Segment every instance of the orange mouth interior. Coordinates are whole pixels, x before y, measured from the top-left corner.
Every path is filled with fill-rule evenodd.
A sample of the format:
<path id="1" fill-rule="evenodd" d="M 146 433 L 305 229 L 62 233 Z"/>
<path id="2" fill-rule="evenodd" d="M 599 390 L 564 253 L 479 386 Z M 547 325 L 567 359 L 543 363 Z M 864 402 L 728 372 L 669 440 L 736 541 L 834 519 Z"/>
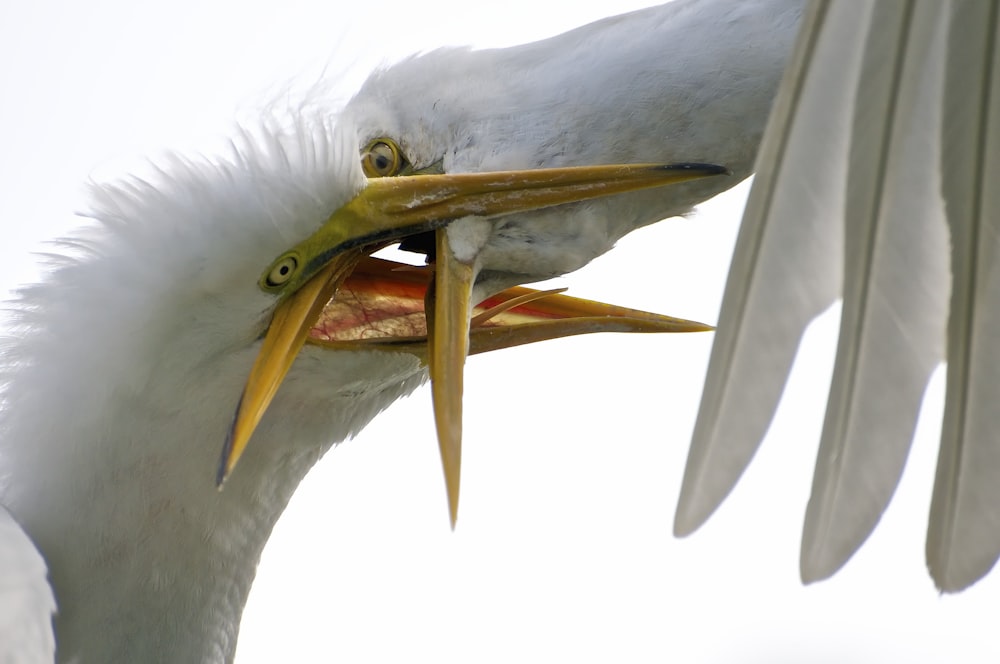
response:
<path id="1" fill-rule="evenodd" d="M 421 338 L 427 335 L 425 299 L 435 271 L 432 265 L 414 266 L 368 256 L 364 256 L 337 292 L 336 297 L 328 303 L 309 333 L 309 341 L 322 343 Z M 488 298 L 473 309 L 472 327 L 476 328 L 508 326 L 565 317 L 550 307 L 536 304 L 538 300 L 554 292 L 515 287 Z"/>

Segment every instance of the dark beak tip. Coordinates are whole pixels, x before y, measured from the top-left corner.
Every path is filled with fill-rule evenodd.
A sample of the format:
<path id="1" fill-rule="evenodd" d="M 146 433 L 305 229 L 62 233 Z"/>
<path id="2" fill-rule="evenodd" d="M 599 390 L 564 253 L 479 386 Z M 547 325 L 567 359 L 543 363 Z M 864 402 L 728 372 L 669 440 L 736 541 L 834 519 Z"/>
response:
<path id="1" fill-rule="evenodd" d="M 718 164 L 695 162 L 687 162 L 683 163 L 672 164 L 664 167 L 673 170 L 684 170 L 697 171 L 709 175 L 732 175 L 732 172 L 726 167 Z"/>

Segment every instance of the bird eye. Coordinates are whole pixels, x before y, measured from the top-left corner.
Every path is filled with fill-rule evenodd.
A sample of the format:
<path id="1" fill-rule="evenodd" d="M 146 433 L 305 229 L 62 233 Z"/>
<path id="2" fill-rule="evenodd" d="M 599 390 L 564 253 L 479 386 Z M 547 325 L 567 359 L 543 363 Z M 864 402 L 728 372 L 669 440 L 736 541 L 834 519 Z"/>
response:
<path id="1" fill-rule="evenodd" d="M 380 138 L 370 142 L 362 152 L 362 167 L 365 174 L 368 178 L 387 177 L 397 175 L 403 170 L 407 163 L 399 147 L 392 139 Z"/>
<path id="2" fill-rule="evenodd" d="M 271 268 L 268 272 L 265 279 L 265 285 L 268 287 L 277 287 L 282 285 L 289 281 L 294 274 L 298 265 L 298 258 L 294 255 L 286 255 L 278 260 Z"/>

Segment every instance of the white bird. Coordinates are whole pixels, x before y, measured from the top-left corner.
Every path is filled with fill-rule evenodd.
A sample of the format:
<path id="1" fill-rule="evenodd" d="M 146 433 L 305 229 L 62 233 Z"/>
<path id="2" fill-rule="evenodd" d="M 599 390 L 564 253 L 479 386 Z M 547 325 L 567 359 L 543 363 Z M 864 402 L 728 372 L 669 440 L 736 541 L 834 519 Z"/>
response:
<path id="1" fill-rule="evenodd" d="M 60 661 L 229 661 L 233 656 L 239 619 L 262 545 L 300 479 L 331 443 L 348 437 L 424 378 L 419 354 L 307 347 L 275 393 L 311 322 L 288 323 L 340 286 L 367 248 L 473 214 L 489 216 L 721 172 L 717 167 L 677 171 L 649 168 L 396 178 L 362 183 L 355 132 L 387 139 L 361 156 L 369 167 L 394 140 L 419 171 L 440 161 L 446 172 L 590 163 L 596 157 L 663 155 L 714 155 L 741 177 L 748 174 L 789 41 L 771 39 L 762 16 L 721 2 L 705 2 L 623 17 L 542 44 L 483 54 L 451 53 L 471 63 L 465 75 L 476 81 L 501 69 L 524 74 L 523 89 L 538 99 L 522 114 L 522 139 L 511 139 L 510 109 L 485 89 L 481 101 L 468 107 L 455 98 L 435 109 L 441 97 L 433 82 L 447 79 L 442 89 L 461 92 L 462 78 L 441 71 L 442 53 L 411 61 L 374 79 L 334 129 L 329 109 L 312 102 L 239 134 L 224 161 L 168 157 L 149 178 L 93 186 L 90 214 L 98 222 L 68 239 L 43 283 L 20 290 L 4 348 L 3 503 L 47 560 L 59 610 L 55 623 Z M 441 312 L 470 302 L 467 286 L 481 274 L 476 300 L 507 285 L 561 273 L 607 250 L 624 232 L 664 216 L 649 210 L 650 197 L 574 206 L 562 215 L 519 216 L 495 229 L 480 219 L 464 219 L 437 236 L 438 329 L 432 337 L 450 339 Z M 570 133 L 613 120 L 612 106 L 592 106 L 594 115 L 575 130 L 545 119 L 576 103 L 551 88 L 552 71 L 520 72 L 521 64 L 543 48 L 565 55 L 550 64 L 559 75 L 589 51 L 592 31 L 619 39 L 632 35 L 634 82 L 615 70 L 574 83 L 628 89 L 653 74 L 681 99 L 675 114 L 685 133 L 657 122 L 620 143 L 592 147 Z M 685 185 L 656 205 L 665 212 L 680 212 L 737 181 L 716 177 L 712 186 Z M 383 122 L 386 104 L 407 104 L 451 120 L 426 128 L 416 117 L 389 128 Z M 455 297 L 441 295 L 450 251 L 470 267 Z M 210 479 L 235 406 L 237 412 L 220 477 L 230 476 L 221 494 Z M 707 58 L 692 33 L 701 24 L 718 43 L 743 42 Z M 708 71 L 732 104 L 718 103 L 695 72 Z M 393 89 L 399 69 L 428 82 L 420 89 Z M 440 357 L 458 345 L 431 346 L 431 367 L 454 368 Z M 453 520 L 458 486 L 445 458 Z M 663 27 L 640 39 L 636 28 L 655 18 Z M 664 151 L 642 138 L 654 130 L 670 142 Z M 563 252 L 533 251 L 560 236 Z M 780 19 L 789 25 L 797 21 L 797 2 Z M 253 440 L 238 469 L 233 466 L 252 431 Z M 441 150 L 435 159 L 419 147 L 427 140 Z M 712 21 L 712 14 L 741 20 L 741 24 Z M 569 221 L 579 229 L 568 233 L 558 226 Z M 639 112 L 650 99 L 633 98 Z"/>
<path id="2" fill-rule="evenodd" d="M 713 611 L 713 615 L 717 614 L 716 613 L 716 611 L 718 611 L 718 609 L 715 611 Z M 898 650 L 897 653 L 898 655 Z M 734 597 L 733 599 L 735 599 Z"/>

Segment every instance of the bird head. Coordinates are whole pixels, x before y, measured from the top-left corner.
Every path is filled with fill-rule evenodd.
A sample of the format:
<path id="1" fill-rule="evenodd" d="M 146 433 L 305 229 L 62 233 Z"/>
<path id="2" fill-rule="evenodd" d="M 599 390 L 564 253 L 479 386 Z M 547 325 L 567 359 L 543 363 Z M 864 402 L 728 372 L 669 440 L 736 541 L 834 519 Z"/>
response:
<path id="1" fill-rule="evenodd" d="M 478 352 L 571 334 L 601 331 L 691 331 L 711 329 L 704 325 L 546 293 L 508 293 L 474 316 L 472 308 L 484 298 L 474 293 L 480 252 L 488 243 L 490 226 L 505 215 L 536 211 L 585 200 L 724 174 L 726 168 L 709 164 L 674 164 L 604 165 L 460 174 L 431 174 L 407 169 L 397 146 L 390 138 L 367 145 L 360 155 L 359 165 L 368 176 L 358 194 L 331 213 L 317 230 L 269 262 L 256 282 L 261 292 L 273 299 L 272 317 L 224 447 L 217 477 L 220 486 L 231 472 L 301 348 L 310 339 L 321 338 L 326 348 L 352 348 L 414 355 L 429 366 L 452 523 L 457 516 L 461 439 L 462 366 L 469 352 Z M 431 237 L 434 245 L 425 249 L 432 264 L 414 278 L 414 270 L 370 259 L 370 254 L 390 243 Z M 515 323 L 500 314 L 509 311 L 528 324 Z M 564 215 L 564 222 L 572 227 L 572 215 Z"/>

